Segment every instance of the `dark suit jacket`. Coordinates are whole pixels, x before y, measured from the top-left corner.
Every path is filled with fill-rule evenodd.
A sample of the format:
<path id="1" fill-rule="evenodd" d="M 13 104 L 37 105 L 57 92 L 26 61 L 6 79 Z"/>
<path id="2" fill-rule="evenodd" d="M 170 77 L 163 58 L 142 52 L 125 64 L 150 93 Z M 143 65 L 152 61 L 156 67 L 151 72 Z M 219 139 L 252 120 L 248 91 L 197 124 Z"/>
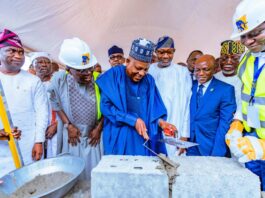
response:
<path id="1" fill-rule="evenodd" d="M 190 141 L 199 143 L 198 150 L 202 156 L 225 156 L 227 152 L 227 147 L 225 143 L 225 135 L 229 129 L 231 121 L 232 121 L 234 112 L 236 111 L 236 107 L 235 94 L 234 87 L 228 84 L 218 80 L 213 77 L 213 78 L 201 100 L 200 106 L 197 110 L 197 93 L 198 81 L 195 81 L 192 88 L 192 95 L 190 105 Z"/>

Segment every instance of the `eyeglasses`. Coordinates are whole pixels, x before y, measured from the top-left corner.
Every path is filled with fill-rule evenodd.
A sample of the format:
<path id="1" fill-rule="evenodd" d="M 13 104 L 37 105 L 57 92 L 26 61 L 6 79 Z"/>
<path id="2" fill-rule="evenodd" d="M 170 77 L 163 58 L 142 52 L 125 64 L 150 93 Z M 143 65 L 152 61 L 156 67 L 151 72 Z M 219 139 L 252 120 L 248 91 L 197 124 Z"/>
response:
<path id="1" fill-rule="evenodd" d="M 265 29 L 259 29 L 261 30 L 252 31 L 247 34 L 243 35 L 239 38 L 241 38 L 241 41 L 247 39 L 248 38 L 249 39 L 253 39 L 259 36 L 259 35 L 264 33 Z"/>
<path id="2" fill-rule="evenodd" d="M 176 49 L 170 49 L 166 50 L 157 50 L 156 53 L 160 55 L 162 55 L 166 54 L 170 55 L 174 54 L 175 50 Z"/>
<path id="3" fill-rule="evenodd" d="M 79 69 L 74 69 L 70 68 L 73 70 L 77 73 L 80 74 L 93 72 L 94 68 L 95 67 L 90 67 L 90 68 L 78 70 Z"/>
<path id="4" fill-rule="evenodd" d="M 119 60 L 123 58 L 125 58 L 121 55 L 115 55 L 108 57 L 112 60 L 118 59 Z"/>

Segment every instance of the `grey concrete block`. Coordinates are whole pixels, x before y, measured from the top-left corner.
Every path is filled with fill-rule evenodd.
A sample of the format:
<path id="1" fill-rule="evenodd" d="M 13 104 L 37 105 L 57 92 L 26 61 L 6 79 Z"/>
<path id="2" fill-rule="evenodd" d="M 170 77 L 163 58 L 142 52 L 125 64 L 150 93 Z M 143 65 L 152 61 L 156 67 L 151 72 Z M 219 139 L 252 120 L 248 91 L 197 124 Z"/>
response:
<path id="1" fill-rule="evenodd" d="M 180 166 L 178 169 L 179 176 L 176 177 L 176 180 L 172 190 L 172 197 L 175 198 L 208 198 L 212 197 L 225 198 L 257 198 L 261 197 L 260 184 L 259 178 L 254 174 L 234 160 L 232 159 L 217 157 L 179 157 L 172 159 L 176 162 L 180 164 Z"/>
<path id="2" fill-rule="evenodd" d="M 97 167 L 92 170 L 91 177 L 91 192 L 92 198 L 168 198 L 168 178 L 167 174 L 164 169 L 158 169 L 161 167 L 159 159 L 155 157 L 133 156 L 103 156 Z"/>

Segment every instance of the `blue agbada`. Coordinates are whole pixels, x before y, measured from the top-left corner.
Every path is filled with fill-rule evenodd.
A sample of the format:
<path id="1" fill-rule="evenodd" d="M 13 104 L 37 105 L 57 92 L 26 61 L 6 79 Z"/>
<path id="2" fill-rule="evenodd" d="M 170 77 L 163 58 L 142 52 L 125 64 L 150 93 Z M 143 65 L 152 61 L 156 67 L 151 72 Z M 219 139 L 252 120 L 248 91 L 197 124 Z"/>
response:
<path id="1" fill-rule="evenodd" d="M 163 137 L 161 129 L 158 125 L 158 120 L 161 118 L 166 120 L 166 109 L 157 88 L 156 87 L 154 79 L 148 74 L 138 83 L 133 82 L 126 74 L 126 66 L 116 66 L 100 76 L 96 82 L 101 91 L 101 110 L 104 117 L 103 138 L 104 150 L 104 154 L 121 155 L 153 155 L 150 151 L 143 146 L 144 138 L 138 134 L 135 128 L 135 125 L 137 118 L 141 118 L 145 122 L 150 140 L 147 144 L 147 146 L 156 152 L 166 154 L 165 144 L 157 140 L 164 138 Z"/>

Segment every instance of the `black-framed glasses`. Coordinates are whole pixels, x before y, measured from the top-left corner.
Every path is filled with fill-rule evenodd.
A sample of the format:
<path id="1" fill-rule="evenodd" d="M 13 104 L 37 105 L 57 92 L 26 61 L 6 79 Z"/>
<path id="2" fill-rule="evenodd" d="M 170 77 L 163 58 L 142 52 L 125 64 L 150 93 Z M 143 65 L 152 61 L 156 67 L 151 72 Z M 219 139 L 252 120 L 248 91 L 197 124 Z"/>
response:
<path id="1" fill-rule="evenodd" d="M 160 55 L 169 54 L 170 55 L 174 54 L 175 50 L 176 49 L 169 49 L 167 50 L 157 50 L 156 53 Z"/>
<path id="2" fill-rule="evenodd" d="M 123 58 L 125 58 L 121 55 L 115 55 L 108 57 L 112 60 L 118 59 L 119 60 Z"/>
<path id="3" fill-rule="evenodd" d="M 244 41 L 244 40 L 248 38 L 249 39 L 253 39 L 257 37 L 265 32 L 265 28 L 264 28 L 262 29 L 261 29 L 253 31 L 250 32 L 241 36 L 240 35 L 240 39 Z"/>

